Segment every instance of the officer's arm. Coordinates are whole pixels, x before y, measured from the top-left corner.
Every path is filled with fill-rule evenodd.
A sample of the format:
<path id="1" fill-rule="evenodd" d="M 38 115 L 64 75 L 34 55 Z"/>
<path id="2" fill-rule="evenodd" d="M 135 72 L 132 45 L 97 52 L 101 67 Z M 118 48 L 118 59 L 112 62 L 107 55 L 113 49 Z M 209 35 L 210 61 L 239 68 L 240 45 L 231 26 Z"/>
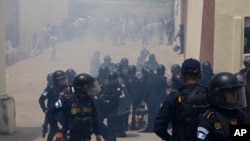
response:
<path id="1" fill-rule="evenodd" d="M 51 128 L 56 132 L 54 133 L 60 132 L 60 130 L 57 123 L 59 122 L 55 119 L 55 114 L 58 113 L 58 112 L 63 110 L 63 104 L 64 104 L 62 100 L 60 98 L 55 104 L 53 107 L 49 108 L 47 113 L 46 116 L 49 121 Z"/>
<path id="2" fill-rule="evenodd" d="M 100 135 L 99 123 L 98 125 L 99 121 L 98 123 L 98 119 L 97 115 L 98 117 L 97 112 L 96 106 L 94 100 L 92 105 L 94 106 L 92 107 L 93 109 L 92 117 L 93 121 L 93 126 L 94 130 L 93 128 L 95 135 Z"/>
<path id="3" fill-rule="evenodd" d="M 154 131 L 156 134 L 157 135 L 162 139 L 167 141 L 171 139 L 171 137 L 168 133 L 167 131 L 170 120 L 171 110 L 170 101 L 168 100 L 169 98 L 168 96 L 167 98 L 162 105 L 156 118 L 155 117 L 154 127 Z"/>
<path id="4" fill-rule="evenodd" d="M 211 118 L 213 115 L 213 113 L 206 112 L 201 118 L 198 123 L 197 132 L 197 136 L 196 141 L 210 141 L 211 135 L 213 133 L 211 133 L 214 128 L 213 129 L 213 125 L 214 121 L 213 118 Z"/>
<path id="5" fill-rule="evenodd" d="M 46 104 L 45 106 L 45 101 L 48 97 L 48 92 L 45 90 L 39 98 L 39 103 L 41 108 L 44 113 L 47 111 Z"/>

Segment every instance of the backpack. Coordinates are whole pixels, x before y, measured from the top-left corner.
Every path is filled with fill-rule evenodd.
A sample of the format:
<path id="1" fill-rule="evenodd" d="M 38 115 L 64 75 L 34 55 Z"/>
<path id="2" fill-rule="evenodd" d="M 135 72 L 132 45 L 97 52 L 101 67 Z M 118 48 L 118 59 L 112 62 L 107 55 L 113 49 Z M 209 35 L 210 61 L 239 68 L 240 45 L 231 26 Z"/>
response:
<path id="1" fill-rule="evenodd" d="M 195 140 L 197 131 L 197 127 L 199 118 L 200 118 L 209 106 L 208 101 L 206 97 L 206 93 L 205 88 L 200 86 L 196 86 L 191 91 L 187 89 L 185 89 L 178 91 L 179 95 L 176 100 L 177 105 L 176 106 L 174 117 L 176 121 L 177 126 L 173 129 L 173 140 L 178 141 L 180 141 Z"/>

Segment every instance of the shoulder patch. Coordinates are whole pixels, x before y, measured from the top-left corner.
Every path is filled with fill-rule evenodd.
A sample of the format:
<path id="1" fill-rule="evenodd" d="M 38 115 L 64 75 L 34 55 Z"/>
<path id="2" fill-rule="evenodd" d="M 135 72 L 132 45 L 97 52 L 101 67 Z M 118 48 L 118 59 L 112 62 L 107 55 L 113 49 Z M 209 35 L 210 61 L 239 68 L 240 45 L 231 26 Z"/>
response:
<path id="1" fill-rule="evenodd" d="M 237 125 L 238 123 L 236 119 L 232 119 L 231 122 L 232 125 Z"/>
<path id="2" fill-rule="evenodd" d="M 61 108 L 62 106 L 62 101 L 59 99 L 55 104 L 56 109 L 57 108 Z"/>
<path id="3" fill-rule="evenodd" d="M 216 122 L 215 124 L 214 122 L 214 128 L 217 130 L 221 128 L 222 128 L 222 126 L 220 122 Z"/>

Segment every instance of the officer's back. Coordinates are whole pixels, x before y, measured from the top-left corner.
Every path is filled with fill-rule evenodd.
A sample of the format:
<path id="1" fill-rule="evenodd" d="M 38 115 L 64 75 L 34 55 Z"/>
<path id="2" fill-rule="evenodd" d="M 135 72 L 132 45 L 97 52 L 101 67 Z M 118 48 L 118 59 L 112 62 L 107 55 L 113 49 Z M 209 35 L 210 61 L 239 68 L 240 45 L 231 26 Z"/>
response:
<path id="1" fill-rule="evenodd" d="M 201 77 L 201 73 L 200 64 L 198 60 L 192 59 L 186 59 L 182 65 L 182 68 L 180 76 L 184 84 L 182 88 L 181 88 L 176 91 L 171 92 L 163 103 L 161 107 L 157 117 L 156 117 L 154 126 L 155 128 L 154 130 L 157 135 L 164 140 L 183 141 L 188 141 L 195 140 L 196 136 L 196 123 L 195 123 L 197 119 L 199 114 L 202 110 L 207 104 L 205 97 L 205 89 L 197 84 Z M 173 131 L 172 138 L 167 132 L 168 126 L 170 122 L 172 123 Z M 195 105 L 203 108 L 198 109 L 191 108 Z"/>

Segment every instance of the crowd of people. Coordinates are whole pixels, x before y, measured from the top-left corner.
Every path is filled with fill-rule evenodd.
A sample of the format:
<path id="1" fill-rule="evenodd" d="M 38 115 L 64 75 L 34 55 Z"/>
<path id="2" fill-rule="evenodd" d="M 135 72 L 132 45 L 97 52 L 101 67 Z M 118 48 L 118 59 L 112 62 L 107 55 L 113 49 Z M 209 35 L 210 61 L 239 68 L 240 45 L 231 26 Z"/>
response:
<path id="1" fill-rule="evenodd" d="M 167 78 L 165 74 L 166 69 L 164 65 L 158 63 L 155 55 L 151 53 L 147 50 L 143 48 L 135 66 L 129 63 L 128 58 L 123 58 L 117 63 L 113 63 L 110 56 L 104 56 L 102 64 L 99 59 L 101 52 L 95 52 L 91 62 L 91 75 L 84 73 L 77 74 L 72 68 L 65 71 L 58 70 L 53 73 L 48 74 L 48 84 L 39 99 L 39 102 L 43 111 L 46 115 L 43 126 L 45 133 L 49 123 L 50 127 L 48 141 L 52 140 L 54 136 L 59 140 L 66 139 L 73 141 L 90 141 L 91 134 L 95 133 L 97 141 L 103 139 L 109 141 L 114 141 L 119 137 L 126 137 L 126 131 L 131 130 L 137 130 L 141 133 L 156 133 L 162 140 L 187 141 L 194 140 L 201 141 L 205 140 L 207 141 L 218 140 L 225 141 L 229 139 L 229 125 L 245 124 L 249 122 L 249 105 L 247 108 L 247 103 L 249 103 L 249 85 L 248 79 L 250 79 L 250 56 L 246 56 L 244 62 L 245 68 L 236 74 L 225 72 L 214 74 L 211 64 L 208 62 L 201 63 L 197 60 L 192 58 L 184 60 L 183 65 L 173 64 L 171 67 L 172 78 Z M 58 127 L 57 123 L 61 124 L 62 128 Z M 46 106 L 45 102 L 46 98 L 48 101 Z M 131 121 L 129 118 L 131 113 Z M 168 131 L 172 129 L 171 133 Z"/>

